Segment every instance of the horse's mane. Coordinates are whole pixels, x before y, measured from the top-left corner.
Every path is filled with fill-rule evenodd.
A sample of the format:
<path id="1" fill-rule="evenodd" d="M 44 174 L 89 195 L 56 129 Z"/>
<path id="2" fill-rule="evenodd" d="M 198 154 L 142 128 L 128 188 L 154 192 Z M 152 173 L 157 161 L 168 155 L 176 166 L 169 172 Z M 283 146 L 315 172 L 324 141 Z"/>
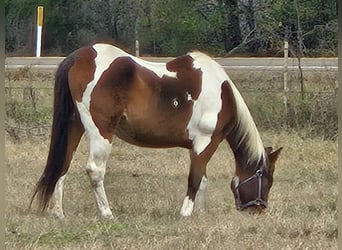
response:
<path id="1" fill-rule="evenodd" d="M 264 147 L 261 138 L 254 121 L 248 108 L 245 102 L 240 93 L 231 79 L 227 75 L 228 79 L 228 82 L 232 88 L 235 99 L 237 110 L 237 121 L 234 130 L 236 139 L 235 142 L 235 146 L 239 148 L 239 147 L 243 148 L 243 151 L 246 151 L 248 158 L 247 163 L 257 162 L 266 160 Z"/>

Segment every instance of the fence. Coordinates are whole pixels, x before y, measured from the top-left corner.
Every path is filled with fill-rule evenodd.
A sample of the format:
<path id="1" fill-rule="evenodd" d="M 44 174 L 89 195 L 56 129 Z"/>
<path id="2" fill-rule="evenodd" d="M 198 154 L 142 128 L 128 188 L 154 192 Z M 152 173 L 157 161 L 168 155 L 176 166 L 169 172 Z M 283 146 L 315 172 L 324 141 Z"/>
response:
<path id="1" fill-rule="evenodd" d="M 324 139 L 335 139 L 337 135 L 337 71 L 329 69 L 321 70 L 304 71 L 302 80 L 298 71 L 292 70 L 287 73 L 286 105 L 284 107 L 284 72 L 280 70 L 270 70 L 266 71 L 259 68 L 252 68 L 248 71 L 226 66 L 226 70 L 241 92 L 257 124 L 259 129 L 286 130 L 294 130 L 304 136 L 314 137 L 320 137 Z M 6 94 L 6 131 L 12 137 L 18 140 L 24 136 L 48 136 L 52 119 L 52 102 L 54 78 L 54 70 L 37 70 L 31 67 L 6 70 L 5 86 Z"/>

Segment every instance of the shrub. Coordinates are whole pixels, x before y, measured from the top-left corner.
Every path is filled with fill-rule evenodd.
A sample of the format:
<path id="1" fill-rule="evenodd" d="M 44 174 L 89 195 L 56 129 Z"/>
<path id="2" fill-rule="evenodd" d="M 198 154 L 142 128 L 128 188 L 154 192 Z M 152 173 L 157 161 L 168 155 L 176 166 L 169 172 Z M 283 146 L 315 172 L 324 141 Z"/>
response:
<path id="1" fill-rule="evenodd" d="M 247 103 L 258 127 L 264 129 L 270 129 L 274 130 L 285 129 L 298 131 L 302 137 L 320 137 L 323 139 L 336 139 L 338 132 L 338 119 L 336 107 L 337 97 L 337 93 L 306 93 L 303 99 L 300 93 L 292 93 L 288 99 L 287 113 L 286 113 L 283 101 L 282 94 L 278 93 L 279 94 L 271 93 L 273 94 L 258 92 L 254 93 L 250 92 L 246 97 Z"/>

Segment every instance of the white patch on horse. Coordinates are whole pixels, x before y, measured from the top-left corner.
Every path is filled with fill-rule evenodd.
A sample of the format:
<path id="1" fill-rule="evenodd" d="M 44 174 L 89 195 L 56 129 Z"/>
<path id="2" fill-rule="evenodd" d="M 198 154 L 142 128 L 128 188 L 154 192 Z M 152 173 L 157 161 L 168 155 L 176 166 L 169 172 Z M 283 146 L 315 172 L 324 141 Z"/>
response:
<path id="1" fill-rule="evenodd" d="M 94 76 L 93 80 L 89 83 L 88 84 L 86 89 L 83 94 L 82 101 L 88 110 L 90 105 L 91 94 L 98 81 L 102 75 L 104 71 L 108 68 L 115 58 L 112 54 L 108 53 L 107 48 L 107 47 L 100 46 L 96 43 L 93 47 L 97 53 L 95 60 L 96 70 L 95 68 Z"/>
<path id="2" fill-rule="evenodd" d="M 189 101 L 193 100 L 190 92 L 187 91 L 186 93 L 187 97 L 187 101 Z"/>
<path id="3" fill-rule="evenodd" d="M 180 214 L 185 217 L 187 216 L 191 216 L 191 215 L 193 211 L 194 206 L 194 202 L 190 199 L 189 200 L 189 196 L 186 196 L 183 202 L 183 204 L 181 208 Z"/>
<path id="4" fill-rule="evenodd" d="M 61 219 L 64 218 L 63 208 L 62 204 L 63 194 L 63 189 L 64 185 L 65 175 L 59 178 L 56 184 L 54 192 L 51 200 L 49 206 L 49 213 Z"/>
<path id="5" fill-rule="evenodd" d="M 93 47 L 98 53 L 101 52 L 101 57 L 106 56 L 113 59 L 112 60 L 113 62 L 115 58 L 122 57 L 129 57 L 137 63 L 137 64 L 150 70 L 156 74 L 160 77 L 167 76 L 176 78 L 176 72 L 172 72 L 167 70 L 166 65 L 166 63 L 150 62 L 134 56 L 129 54 L 126 52 L 118 48 L 108 44 L 102 44 L 101 43 L 93 45 Z"/>
<path id="6" fill-rule="evenodd" d="M 201 180 L 201 182 L 198 190 L 196 195 L 195 202 L 195 208 L 199 210 L 204 210 L 205 208 L 205 198 L 207 187 L 208 180 L 204 175 Z"/>
<path id="7" fill-rule="evenodd" d="M 211 137 L 216 127 L 218 115 L 222 107 L 221 92 L 221 86 L 225 79 L 225 75 L 219 74 L 218 73 L 220 66 L 213 60 L 205 54 L 198 52 L 193 52 L 188 54 L 193 58 L 193 67 L 202 71 L 202 89 L 198 99 L 194 101 L 193 112 L 188 124 L 187 129 L 189 134 L 189 138 L 193 143 L 194 152 L 198 154 L 202 153 L 211 141 Z"/>

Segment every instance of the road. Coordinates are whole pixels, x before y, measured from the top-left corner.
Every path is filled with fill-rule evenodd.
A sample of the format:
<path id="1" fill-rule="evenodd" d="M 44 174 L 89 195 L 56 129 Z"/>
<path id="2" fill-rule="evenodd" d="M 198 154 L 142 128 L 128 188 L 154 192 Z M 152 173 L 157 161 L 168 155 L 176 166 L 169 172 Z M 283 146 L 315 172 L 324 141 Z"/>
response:
<path id="1" fill-rule="evenodd" d="M 272 58 L 236 57 L 231 58 L 215 58 L 215 60 L 223 66 L 226 70 L 259 71 L 279 71 L 284 69 L 284 58 Z M 55 70 L 60 62 L 65 58 L 63 57 L 42 57 L 38 58 L 32 57 L 7 57 L 5 60 L 5 69 L 13 69 L 25 67 L 29 67 L 40 70 Z M 321 71 L 326 70 L 337 71 L 338 67 L 338 58 L 301 58 L 301 65 L 303 71 Z M 143 59 L 158 62 L 166 62 L 172 60 L 172 57 L 142 57 Z M 298 60 L 295 58 L 288 58 L 288 70 L 298 70 Z"/>

